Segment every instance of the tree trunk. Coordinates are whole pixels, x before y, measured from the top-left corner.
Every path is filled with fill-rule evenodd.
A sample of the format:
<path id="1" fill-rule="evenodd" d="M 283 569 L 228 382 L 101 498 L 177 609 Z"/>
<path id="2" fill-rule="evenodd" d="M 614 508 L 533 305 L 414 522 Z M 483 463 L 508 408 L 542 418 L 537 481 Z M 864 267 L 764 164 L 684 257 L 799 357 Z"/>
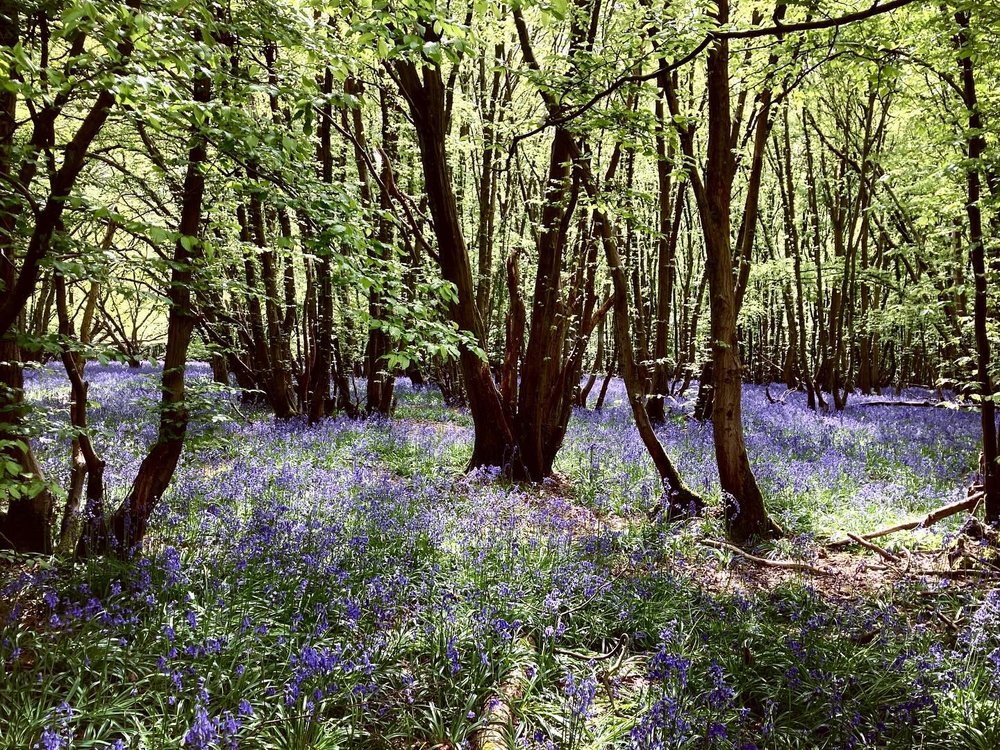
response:
<path id="1" fill-rule="evenodd" d="M 424 66 L 419 72 L 414 62 L 399 59 L 392 68 L 401 92 L 408 103 L 414 122 L 428 201 L 438 245 L 439 263 L 443 276 L 456 287 L 457 296 L 450 306 L 451 318 L 482 350 L 486 352 L 485 332 L 476 302 L 471 266 L 463 235 L 445 152 L 446 121 L 444 84 L 439 67 Z M 503 406 L 500 393 L 492 378 L 488 362 L 468 345 L 461 345 L 460 363 L 471 414 L 476 427 L 472 454 L 468 468 L 498 466 L 509 472 L 516 467 L 523 469 L 512 424 L 512 416 Z"/>
<path id="2" fill-rule="evenodd" d="M 966 132 L 966 147 L 968 152 L 966 210 L 969 223 L 970 245 L 970 257 L 974 278 L 975 290 L 973 307 L 977 362 L 978 388 L 981 400 L 982 458 L 981 462 L 985 497 L 985 514 L 987 523 L 995 526 L 1000 525 L 1000 466 L 997 462 L 998 455 L 996 415 L 991 374 L 991 350 L 988 332 L 988 286 L 986 257 L 980 201 L 982 192 L 980 175 L 986 144 L 983 134 L 983 122 L 977 94 L 973 57 L 967 49 L 969 44 L 970 12 L 960 11 L 954 15 L 960 30 L 955 38 L 959 56 L 964 103 L 968 116 L 968 128 Z"/>
<path id="3" fill-rule="evenodd" d="M 658 209 L 659 235 L 657 245 L 657 280 L 655 330 L 652 356 L 653 360 L 652 394 L 647 404 L 647 411 L 653 424 L 662 424 L 666 421 L 665 408 L 665 396 L 669 388 L 670 370 L 667 363 L 670 337 L 670 315 L 676 271 L 676 253 L 684 204 L 686 185 L 678 185 L 672 208 L 670 204 L 670 157 L 667 152 L 663 131 L 664 125 L 663 102 L 658 100 L 656 106 L 658 131 L 656 139 L 657 155 L 657 173 L 659 193 Z"/>
<path id="4" fill-rule="evenodd" d="M 728 41 L 720 40 L 709 50 L 707 66 L 708 105 L 708 151 L 702 197 L 699 201 L 706 251 L 706 267 L 710 297 L 710 322 L 713 369 L 713 404 L 712 417 L 716 458 L 723 492 L 727 533 L 734 542 L 743 543 L 754 537 L 771 537 L 781 532 L 767 514 L 761 492 L 751 469 L 745 446 L 742 419 L 742 372 L 737 339 L 737 305 L 734 280 L 730 228 L 732 189 L 735 168 L 731 131 L 729 60 Z M 727 0 L 718 2 L 718 22 L 724 26 L 729 20 L 729 4 Z"/>
<path id="5" fill-rule="evenodd" d="M 65 281 L 61 274 L 54 274 L 54 282 L 62 350 L 61 358 L 71 386 L 70 420 L 74 431 L 71 449 L 71 469 L 66 501 L 59 535 L 58 550 L 63 555 L 69 554 L 76 548 L 87 519 L 102 518 L 104 511 L 104 476 L 105 463 L 95 451 L 89 436 L 87 404 L 88 384 L 83 378 L 86 358 L 70 350 L 69 343 L 73 334 L 67 303 Z M 79 341 L 82 346 L 89 342 L 90 322 L 85 311 L 80 330 Z M 88 300 L 96 296 L 97 282 L 92 282 Z"/>
<path id="6" fill-rule="evenodd" d="M 163 365 L 159 427 L 156 441 L 142 463 L 127 497 L 104 526 L 101 521 L 81 538 L 78 550 L 83 555 L 113 551 L 122 556 L 128 556 L 141 547 L 153 511 L 172 478 L 181 454 L 189 418 L 185 394 L 185 372 L 187 353 L 196 319 L 192 306 L 192 284 L 196 267 L 202 259 L 201 222 L 205 183 L 205 165 L 207 161 L 207 134 L 203 128 L 193 125 L 184 182 L 178 240 L 174 248 L 168 292 L 169 307 L 166 351 Z M 193 81 L 193 102 L 203 106 L 211 101 L 211 79 L 199 72 Z"/>
<path id="7" fill-rule="evenodd" d="M 366 365 L 368 378 L 366 398 L 366 407 L 369 414 L 390 415 L 393 406 L 395 378 L 393 373 L 389 370 L 385 359 L 391 350 L 391 341 L 383 329 L 374 324 L 370 327 L 366 355 Z M 380 101 L 382 124 L 382 147 L 389 161 L 395 160 L 397 138 L 394 124 L 391 120 L 388 96 L 382 91 Z M 383 216 L 379 220 L 378 238 L 382 248 L 381 252 L 372 251 L 376 258 L 382 259 L 388 251 L 393 239 L 392 222 Z M 369 316 L 372 321 L 379 321 L 384 316 L 383 293 L 374 284 L 369 293 Z M 380 210 L 385 213 L 391 209 L 391 198 L 385 187 L 387 177 L 383 176 L 379 193 Z M 364 137 L 359 114 L 355 109 L 355 129 L 360 144 L 364 144 Z M 363 168 L 359 159 L 359 172 Z"/>

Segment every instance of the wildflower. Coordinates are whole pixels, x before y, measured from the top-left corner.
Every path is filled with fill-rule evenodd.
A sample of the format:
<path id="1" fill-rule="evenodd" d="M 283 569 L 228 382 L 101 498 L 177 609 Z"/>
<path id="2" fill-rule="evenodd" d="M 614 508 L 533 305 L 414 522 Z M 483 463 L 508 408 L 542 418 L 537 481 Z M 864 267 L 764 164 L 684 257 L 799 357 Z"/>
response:
<path id="1" fill-rule="evenodd" d="M 461 668 L 459 657 L 459 653 L 456 647 L 456 640 L 454 637 L 450 637 L 446 646 L 446 653 L 451 665 L 451 672 L 453 675 L 458 673 Z"/>
<path id="2" fill-rule="evenodd" d="M 725 726 L 718 722 L 712 722 L 709 727 L 707 734 L 707 738 L 710 740 L 717 740 L 722 741 L 727 738 L 727 730 Z"/>
<path id="3" fill-rule="evenodd" d="M 184 737 L 184 745 L 195 750 L 202 750 L 210 747 L 218 742 L 218 732 L 204 707 L 198 703 L 195 709 L 195 717 L 193 722 Z"/>
<path id="4" fill-rule="evenodd" d="M 596 695 L 597 681 L 593 671 L 589 676 L 578 683 L 572 672 L 566 671 L 564 678 L 564 693 L 570 700 L 571 711 L 576 718 L 585 718 L 590 715 L 592 704 Z"/>
<path id="5" fill-rule="evenodd" d="M 46 727 L 43 731 L 39 741 L 33 746 L 42 750 L 60 750 L 64 747 L 62 734 L 59 731 Z"/>
<path id="6" fill-rule="evenodd" d="M 712 707 L 717 709 L 722 708 L 727 708 L 732 705 L 732 702 L 735 697 L 735 692 L 726 682 L 724 672 L 721 666 L 713 659 L 709 669 L 709 674 L 712 681 L 712 688 L 707 697 L 708 704 Z"/>

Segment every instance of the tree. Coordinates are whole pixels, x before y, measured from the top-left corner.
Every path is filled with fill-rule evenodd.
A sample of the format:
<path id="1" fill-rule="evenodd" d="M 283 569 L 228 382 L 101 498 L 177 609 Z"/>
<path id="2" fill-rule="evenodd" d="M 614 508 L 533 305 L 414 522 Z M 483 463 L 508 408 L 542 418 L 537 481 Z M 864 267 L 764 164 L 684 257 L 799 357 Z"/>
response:
<path id="1" fill-rule="evenodd" d="M 3 32 L 2 45 L 11 84 L 0 91 L 0 180 L 11 189 L 0 204 L 0 280 L 5 292 L 0 309 L 0 435 L 9 479 L 24 478 L 7 486 L 8 511 L 0 520 L 0 543 L 21 551 L 51 552 L 50 525 L 54 501 L 33 453 L 26 428 L 20 344 L 17 340 L 15 325 L 33 292 L 75 186 L 88 160 L 88 150 L 105 126 L 117 99 L 111 82 L 125 73 L 134 49 L 132 37 L 139 11 L 138 0 L 131 0 L 89 33 L 85 9 L 70 8 L 53 29 L 52 19 L 41 9 L 22 20 L 19 2 L 5 1 L 0 6 Z M 23 149 L 16 142 L 18 101 L 29 102 L 31 133 Z M 38 62 L 17 55 L 25 49 L 24 38 L 38 38 Z M 18 253 L 18 233 L 27 212 L 31 219 L 24 254 Z M 44 164 L 49 182 L 39 199 L 33 194 Z M 55 160 L 57 139 L 65 133 L 71 134 L 60 146 L 61 162 Z M 54 48 L 66 53 L 65 57 L 51 55 Z M 32 33 L 26 35 L 21 23 L 26 23 Z"/>

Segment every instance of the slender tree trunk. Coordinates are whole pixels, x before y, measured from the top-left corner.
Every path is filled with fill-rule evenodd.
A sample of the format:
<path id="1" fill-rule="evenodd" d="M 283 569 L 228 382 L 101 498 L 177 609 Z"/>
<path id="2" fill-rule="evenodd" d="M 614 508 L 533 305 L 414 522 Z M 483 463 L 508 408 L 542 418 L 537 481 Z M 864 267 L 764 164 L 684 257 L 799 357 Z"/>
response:
<path id="1" fill-rule="evenodd" d="M 742 423 L 742 371 L 737 338 L 737 304 L 734 283 L 730 228 L 731 204 L 734 162 L 731 134 L 729 59 L 728 41 L 722 40 L 715 43 L 708 55 L 707 72 L 708 100 L 708 150 L 701 216 L 706 248 L 706 270 L 709 285 L 714 398 L 712 417 L 716 458 L 723 490 L 727 533 L 738 544 L 755 537 L 770 537 L 781 532 L 767 514 L 762 495 L 747 456 Z M 720 0 L 718 7 L 720 25 L 729 22 L 729 0 Z"/>
<path id="2" fill-rule="evenodd" d="M 388 415 L 393 411 L 395 376 L 388 368 L 385 358 L 392 350 L 392 342 L 382 328 L 374 328 L 370 331 L 367 352 L 368 381 L 367 392 L 367 412 Z M 397 139 L 396 126 L 393 122 L 388 95 L 383 91 L 380 95 L 380 108 L 382 124 L 382 148 L 390 163 L 397 157 Z M 372 320 L 380 320 L 385 312 L 382 292 L 374 286 L 369 294 L 369 315 Z M 379 241 L 382 246 L 381 258 L 386 255 L 393 240 L 393 229 L 391 221 L 384 217 L 379 219 Z M 385 188 L 387 175 L 383 175 L 382 187 L 379 192 L 380 209 L 386 213 L 392 208 L 391 197 Z M 383 169 L 390 169 L 387 163 Z"/>
<path id="3" fill-rule="evenodd" d="M 58 549 L 61 554 L 69 554 L 75 549 L 87 520 L 102 518 L 104 511 L 104 460 L 96 453 L 89 436 L 87 409 L 88 384 L 83 378 L 86 361 L 84 356 L 72 352 L 68 344 L 73 334 L 66 298 L 65 280 L 57 273 L 54 280 L 60 333 L 62 344 L 61 358 L 71 386 L 70 422 L 74 430 L 71 451 L 71 469 L 66 501 L 60 531 Z M 79 342 L 85 347 L 90 337 L 90 320 L 85 310 L 80 329 Z M 97 282 L 92 282 L 88 300 L 96 296 Z"/>
<path id="4" fill-rule="evenodd" d="M 606 365 L 605 375 L 594 406 L 594 412 L 601 412 L 603 408 L 609 388 L 611 380 L 616 370 L 619 359 L 618 355 L 619 349 L 617 342 L 617 335 L 614 338 L 616 342 L 612 349 L 610 357 Z"/>
<path id="5" fill-rule="evenodd" d="M 608 219 L 601 211 L 595 211 L 609 269 L 614 287 L 614 330 L 622 375 L 636 427 L 660 477 L 666 494 L 665 504 L 669 515 L 699 514 L 704 504 L 703 500 L 686 485 L 657 437 L 645 408 L 639 372 L 634 359 L 630 330 L 629 296 L 627 278 Z"/>
<path id="6" fill-rule="evenodd" d="M 672 208 L 670 204 L 670 159 L 667 152 L 663 130 L 665 126 L 662 100 L 658 100 L 656 106 L 658 129 L 656 138 L 657 152 L 657 173 L 659 193 L 658 208 L 659 235 L 657 246 L 657 280 L 655 330 L 652 356 L 654 360 L 653 370 L 652 395 L 647 404 L 647 411 L 654 424 L 661 424 L 666 421 L 665 408 L 665 396 L 669 388 L 670 370 L 668 366 L 670 335 L 670 313 L 676 274 L 676 254 L 684 205 L 685 184 L 677 186 Z"/>
<path id="7" fill-rule="evenodd" d="M 196 268 L 203 258 L 201 221 L 205 184 L 205 165 L 208 159 L 206 131 L 193 124 L 184 182 L 178 240 L 174 247 L 168 292 L 169 307 L 166 351 L 163 366 L 159 426 L 156 440 L 140 467 L 127 497 L 104 526 L 100 520 L 81 538 L 78 550 L 83 555 L 113 551 L 127 557 L 142 545 L 153 511 L 172 478 L 181 455 L 189 419 L 185 387 L 185 372 L 188 349 L 196 320 L 192 305 L 192 286 Z M 193 81 L 193 100 L 196 105 L 205 106 L 211 101 L 211 79 L 199 72 Z"/>
<path id="8" fill-rule="evenodd" d="M 331 381 L 333 338 L 333 302 L 332 273 L 329 248 L 323 247 L 316 250 L 318 258 L 312 267 L 314 271 L 313 281 L 315 297 L 311 336 L 313 347 L 308 389 L 308 419 L 314 425 L 328 415 L 331 408 Z M 333 168 L 332 135 L 333 110 L 331 98 L 333 87 L 333 75 L 331 67 L 327 67 L 323 74 L 322 88 L 325 98 L 317 131 L 317 156 L 321 181 L 326 184 L 333 184 Z"/>
<path id="9" fill-rule="evenodd" d="M 423 67 L 420 71 L 412 61 L 399 60 L 393 65 L 393 72 L 401 92 L 409 105 L 416 132 L 428 201 L 438 245 L 439 263 L 443 276 L 456 287 L 457 297 L 451 304 L 451 317 L 461 330 L 467 332 L 482 350 L 486 351 L 485 331 L 476 301 L 471 265 L 465 244 L 445 151 L 447 124 L 445 117 L 445 91 L 440 69 L 436 67 Z M 472 348 L 464 344 L 460 351 L 460 363 L 473 421 L 476 427 L 470 467 L 493 466 L 505 467 L 509 470 L 522 466 L 512 423 L 512 415 L 504 408 L 499 390 L 493 380 L 488 363 Z"/>
<path id="10" fill-rule="evenodd" d="M 983 167 L 982 161 L 986 147 L 983 131 L 983 122 L 977 92 L 973 58 L 967 49 L 970 43 L 970 12 L 960 11 L 954 15 L 960 30 L 956 36 L 964 102 L 968 115 L 968 128 L 966 132 L 966 147 L 968 152 L 966 211 L 969 223 L 970 257 L 974 278 L 974 325 L 976 345 L 978 386 L 981 399 L 982 458 L 981 462 L 985 496 L 985 513 L 987 522 L 995 526 L 1000 525 L 1000 466 L 997 462 L 998 455 L 996 415 L 991 374 L 991 350 L 988 332 L 988 280 L 982 216 L 980 205 L 982 191 L 980 174 Z"/>
<path id="11" fill-rule="evenodd" d="M 289 335 L 284 326 L 283 295 L 279 285 L 279 275 L 278 258 L 274 248 L 268 244 L 264 215 L 263 198 L 259 188 L 253 188 L 248 203 L 248 214 L 251 236 L 261 263 L 261 279 L 263 287 L 265 339 L 257 344 L 259 348 L 267 351 L 266 387 L 275 416 L 280 419 L 287 419 L 297 415 L 298 411 L 292 379 Z M 256 170 L 248 169 L 248 178 L 257 179 Z"/>

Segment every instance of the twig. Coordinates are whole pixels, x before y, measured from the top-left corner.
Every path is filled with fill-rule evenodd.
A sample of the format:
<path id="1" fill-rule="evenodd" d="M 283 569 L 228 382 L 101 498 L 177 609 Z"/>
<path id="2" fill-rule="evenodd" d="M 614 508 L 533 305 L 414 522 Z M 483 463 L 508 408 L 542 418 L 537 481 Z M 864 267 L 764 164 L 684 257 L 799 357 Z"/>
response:
<path id="1" fill-rule="evenodd" d="M 706 546 L 730 552 L 762 566 L 804 572 L 814 575 L 825 576 L 833 575 L 832 571 L 816 567 L 802 562 L 786 560 L 771 560 L 753 555 L 731 544 L 703 538 L 700 543 Z"/>

